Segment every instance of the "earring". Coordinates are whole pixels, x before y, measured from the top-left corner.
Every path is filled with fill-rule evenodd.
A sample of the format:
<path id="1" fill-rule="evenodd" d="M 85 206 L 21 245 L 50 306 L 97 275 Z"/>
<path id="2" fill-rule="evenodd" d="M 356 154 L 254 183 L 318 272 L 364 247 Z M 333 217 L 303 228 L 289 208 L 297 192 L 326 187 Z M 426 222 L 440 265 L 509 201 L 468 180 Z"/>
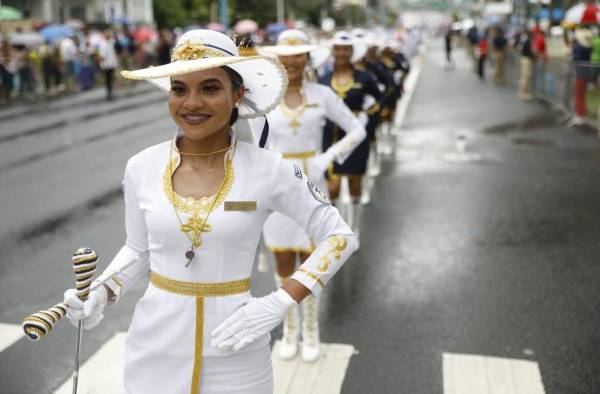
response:
<path id="1" fill-rule="evenodd" d="M 235 105 L 236 108 L 240 107 L 239 106 L 239 102 L 236 102 Z"/>

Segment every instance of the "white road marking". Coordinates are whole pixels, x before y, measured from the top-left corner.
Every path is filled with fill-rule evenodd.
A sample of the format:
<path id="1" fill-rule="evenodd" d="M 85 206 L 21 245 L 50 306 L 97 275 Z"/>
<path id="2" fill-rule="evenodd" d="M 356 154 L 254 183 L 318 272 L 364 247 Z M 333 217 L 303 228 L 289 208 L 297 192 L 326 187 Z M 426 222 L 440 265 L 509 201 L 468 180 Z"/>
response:
<path id="1" fill-rule="evenodd" d="M 443 353 L 443 372 L 444 394 L 544 394 L 545 392 L 537 362 L 525 360 L 491 357 L 476 355 Z"/>
<path id="2" fill-rule="evenodd" d="M 277 341 L 274 346 L 272 355 L 274 379 L 274 394 L 340 394 L 342 386 L 351 356 L 356 352 L 352 345 L 340 344 L 321 344 L 321 357 L 316 363 L 306 363 L 302 362 L 300 356 L 290 361 L 282 361 L 276 355 L 276 351 L 281 341 Z"/>
<path id="3" fill-rule="evenodd" d="M 12 324 L 0 323 L 0 352 L 9 347 L 19 340 L 24 337 L 23 331 L 20 325 Z"/>
<path id="4" fill-rule="evenodd" d="M 281 361 L 274 354 L 272 357 L 273 363 L 275 394 L 339 394 L 351 356 L 355 353 L 355 349 L 352 345 L 336 344 L 321 344 L 322 356 L 318 362 L 309 364 L 303 363 L 299 357 L 291 361 Z M 79 375 L 78 394 L 123 393 L 123 380 L 122 376 L 126 333 L 120 331 L 111 338 L 93 355 L 80 368 Z M 70 394 L 72 390 L 72 377 L 69 377 L 53 394 Z M 275 353 L 279 340 L 275 345 L 273 353 Z"/>
<path id="5" fill-rule="evenodd" d="M 123 367 L 125 340 L 126 333 L 120 331 L 110 339 L 91 357 L 79 368 L 78 393 L 80 394 L 123 393 Z M 54 394 L 72 394 L 72 377 L 69 377 Z"/>
<path id="6" fill-rule="evenodd" d="M 403 97 L 397 102 L 396 113 L 394 121 L 394 127 L 397 131 L 402 127 L 407 110 L 415 90 L 425 59 L 424 53 L 422 52 L 415 57 L 411 66 L 411 70 L 408 75 L 405 82 L 405 89 Z"/>

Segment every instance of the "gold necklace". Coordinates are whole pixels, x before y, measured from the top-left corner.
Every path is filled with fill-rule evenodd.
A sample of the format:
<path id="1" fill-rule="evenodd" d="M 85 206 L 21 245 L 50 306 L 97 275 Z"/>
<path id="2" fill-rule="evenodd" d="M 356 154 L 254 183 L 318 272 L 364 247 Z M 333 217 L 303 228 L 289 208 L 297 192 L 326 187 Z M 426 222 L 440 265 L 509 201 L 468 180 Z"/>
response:
<path id="1" fill-rule="evenodd" d="M 285 104 L 285 99 L 281 101 L 280 105 L 280 109 L 282 113 L 285 117 L 290 118 L 289 127 L 293 129 L 293 133 L 297 135 L 297 129 L 301 124 L 298 118 L 303 114 L 308 107 L 306 97 L 302 94 L 302 101 L 301 105 L 292 109 Z"/>
<path id="2" fill-rule="evenodd" d="M 342 98 L 345 99 L 348 91 L 350 91 L 354 85 L 354 80 L 352 74 L 350 77 L 347 82 L 343 84 L 344 85 L 340 84 L 339 83 L 334 74 L 333 76 L 332 74 L 331 86 L 334 91 Z"/>
<path id="3" fill-rule="evenodd" d="M 216 194 L 212 197 L 202 197 L 199 201 L 192 198 L 184 198 L 180 196 L 174 191 L 172 181 L 172 176 L 175 170 L 176 160 L 172 159 L 173 141 L 169 153 L 169 163 L 166 168 L 163 177 L 163 189 L 168 199 L 174 208 L 176 216 L 180 226 L 180 230 L 184 233 L 191 243 L 190 249 L 185 252 L 185 256 L 188 260 L 185 266 L 188 267 L 195 256 L 195 248 L 199 248 L 202 244 L 202 233 L 211 231 L 213 227 L 206 223 L 210 215 L 215 208 L 221 204 L 231 189 L 234 178 L 232 160 L 227 158 L 225 164 L 225 175 L 221 184 Z M 179 212 L 191 213 L 191 216 L 184 224 L 181 218 Z"/>
<path id="4" fill-rule="evenodd" d="M 205 153 L 188 153 L 180 152 L 178 153 L 182 156 L 188 156 L 205 157 L 213 155 L 220 153 L 222 153 L 230 149 L 231 147 L 230 145 L 222 149 L 216 151 Z"/>

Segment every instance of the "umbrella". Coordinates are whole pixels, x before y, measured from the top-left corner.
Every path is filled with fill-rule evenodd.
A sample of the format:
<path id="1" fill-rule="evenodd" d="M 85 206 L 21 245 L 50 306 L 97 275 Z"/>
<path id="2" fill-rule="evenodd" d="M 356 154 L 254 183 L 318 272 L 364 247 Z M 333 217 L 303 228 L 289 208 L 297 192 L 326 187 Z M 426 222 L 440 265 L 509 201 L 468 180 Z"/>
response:
<path id="1" fill-rule="evenodd" d="M 76 19 L 70 19 L 65 22 L 65 25 L 73 29 L 80 30 L 84 28 L 85 27 L 85 23 L 83 21 Z"/>
<path id="2" fill-rule="evenodd" d="M 126 16 L 122 16 L 114 19 L 113 22 L 115 24 L 126 25 L 130 25 L 132 24 L 130 18 L 129 18 Z"/>
<path id="3" fill-rule="evenodd" d="M 12 7 L 6 6 L 0 6 L 0 20 L 19 20 L 23 19 L 23 17 L 22 13 L 18 10 Z"/>
<path id="4" fill-rule="evenodd" d="M 34 32 L 27 33 L 13 33 L 10 38 L 10 45 L 20 45 L 32 47 L 42 44 L 45 41 L 43 36 L 41 34 Z"/>
<path id="5" fill-rule="evenodd" d="M 184 28 L 184 32 L 187 32 L 191 30 L 202 29 L 204 28 L 200 25 L 196 24 L 192 24 Z"/>
<path id="6" fill-rule="evenodd" d="M 133 34 L 134 39 L 136 42 L 143 43 L 155 40 L 156 38 L 156 33 L 152 28 L 147 26 L 143 26 L 136 30 Z"/>
<path id="7" fill-rule="evenodd" d="M 564 22 L 577 25 L 582 24 L 597 24 L 600 19 L 600 15 L 599 15 L 600 9 L 596 5 L 592 4 L 588 4 L 580 3 L 567 10 L 565 16 Z"/>
<path id="8" fill-rule="evenodd" d="M 226 30 L 223 24 L 218 23 L 214 22 L 210 22 L 206 27 L 206 29 L 212 30 L 224 33 Z"/>
<path id="9" fill-rule="evenodd" d="M 288 29 L 287 25 L 283 23 L 272 23 L 268 25 L 267 26 L 265 30 L 269 35 L 277 35 L 282 32 Z"/>
<path id="10" fill-rule="evenodd" d="M 247 34 L 256 32 L 258 30 L 258 26 L 257 22 L 254 21 L 249 19 L 245 19 L 236 23 L 235 27 L 234 28 L 234 32 L 240 34 Z"/>
<path id="11" fill-rule="evenodd" d="M 63 38 L 68 37 L 74 36 L 74 32 L 72 28 L 68 26 L 64 25 L 60 25 L 54 24 L 55 25 L 50 25 L 40 30 L 39 33 L 43 36 L 44 40 L 53 42 Z"/>

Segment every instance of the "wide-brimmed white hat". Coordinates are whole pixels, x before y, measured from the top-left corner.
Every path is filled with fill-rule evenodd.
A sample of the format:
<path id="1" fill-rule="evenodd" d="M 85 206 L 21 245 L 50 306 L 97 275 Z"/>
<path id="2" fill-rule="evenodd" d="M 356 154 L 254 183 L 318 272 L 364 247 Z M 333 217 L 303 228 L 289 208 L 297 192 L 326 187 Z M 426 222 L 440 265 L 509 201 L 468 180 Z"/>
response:
<path id="1" fill-rule="evenodd" d="M 329 47 L 338 46 L 353 46 L 353 52 L 351 62 L 354 63 L 358 61 L 363 58 L 367 51 L 367 45 L 354 37 L 350 33 L 346 31 L 337 31 L 329 42 Z"/>
<path id="2" fill-rule="evenodd" d="M 242 77 L 245 89 L 245 94 L 238 108 L 240 118 L 245 119 L 254 118 L 268 113 L 278 105 L 287 87 L 288 79 L 284 68 L 275 57 L 257 56 L 242 57 L 233 41 L 222 33 L 210 30 L 199 29 L 188 31 L 179 38 L 173 50 L 169 64 L 131 71 L 122 71 L 121 75 L 127 79 L 147 80 L 166 90 L 170 90 L 170 78 L 176 76 L 219 67 L 226 66 L 234 70 Z"/>
<path id="3" fill-rule="evenodd" d="M 328 47 L 321 46 L 311 43 L 308 37 L 303 31 L 296 29 L 289 29 L 282 32 L 278 37 L 276 45 L 270 46 L 264 46 L 257 48 L 259 54 L 267 56 L 291 56 L 305 53 L 309 53 L 311 58 L 311 67 L 318 68 L 329 58 L 330 50 Z"/>

